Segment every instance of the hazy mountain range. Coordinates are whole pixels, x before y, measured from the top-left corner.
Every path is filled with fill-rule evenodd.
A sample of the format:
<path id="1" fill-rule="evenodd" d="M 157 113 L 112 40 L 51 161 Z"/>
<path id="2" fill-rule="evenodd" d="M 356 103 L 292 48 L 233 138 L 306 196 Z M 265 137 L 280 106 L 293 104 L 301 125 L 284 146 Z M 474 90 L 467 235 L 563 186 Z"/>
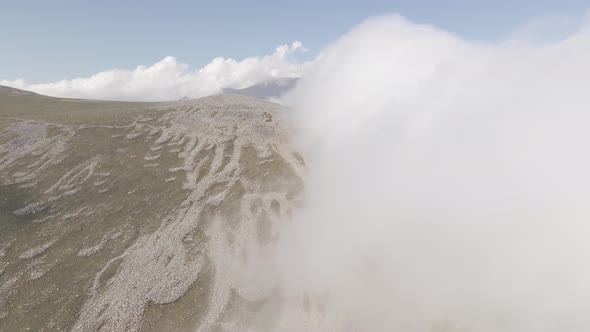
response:
<path id="1" fill-rule="evenodd" d="M 225 93 L 232 93 L 244 95 L 262 99 L 267 99 L 278 98 L 282 96 L 294 87 L 299 79 L 300 78 L 279 78 L 262 83 L 254 85 L 241 89 L 237 89 L 227 88 L 222 91 Z"/>

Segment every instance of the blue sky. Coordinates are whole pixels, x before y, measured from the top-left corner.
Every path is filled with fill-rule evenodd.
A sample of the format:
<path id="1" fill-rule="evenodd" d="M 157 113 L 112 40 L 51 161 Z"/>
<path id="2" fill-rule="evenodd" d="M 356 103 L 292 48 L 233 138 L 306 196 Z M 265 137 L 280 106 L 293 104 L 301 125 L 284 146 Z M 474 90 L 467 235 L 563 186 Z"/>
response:
<path id="1" fill-rule="evenodd" d="M 241 59 L 250 56 L 272 53 L 276 46 L 299 40 L 310 50 L 304 57 L 313 57 L 319 49 L 369 16 L 391 13 L 399 13 L 416 22 L 432 24 L 470 39 L 496 40 L 508 34 L 530 18 L 541 16 L 558 15 L 581 18 L 587 7 L 586 1 L 530 0 L 516 1 L 432 1 L 421 0 L 381 1 L 372 0 L 358 1 L 147 1 L 104 0 L 100 1 L 8 1 L 0 0 L 0 29 L 4 32 L 1 45 L 0 79 L 11 80 L 22 78 L 29 82 L 48 82 L 66 78 L 85 77 L 101 71 L 117 68 L 132 69 L 141 64 L 150 65 L 170 55 L 194 69 L 201 67 L 217 56 Z"/>

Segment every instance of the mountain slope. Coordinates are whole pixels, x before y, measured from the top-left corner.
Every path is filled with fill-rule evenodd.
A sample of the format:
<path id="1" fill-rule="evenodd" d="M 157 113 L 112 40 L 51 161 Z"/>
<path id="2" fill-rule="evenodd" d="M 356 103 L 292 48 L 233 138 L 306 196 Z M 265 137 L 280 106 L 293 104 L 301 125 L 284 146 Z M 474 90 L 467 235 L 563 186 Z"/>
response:
<path id="1" fill-rule="evenodd" d="M 117 331 L 198 329 L 204 332 L 242 323 L 266 307 L 259 302 L 270 295 L 245 290 L 239 276 L 231 272 L 249 256 L 258 255 L 273 241 L 278 221 L 285 219 L 300 193 L 302 160 L 288 145 L 286 132 L 280 121 L 281 106 L 245 96 L 223 95 L 169 103 L 128 103 L 54 98 L 2 88 L 0 96 L 0 331 L 32 330 Z"/>
<path id="2" fill-rule="evenodd" d="M 0 85 L 0 96 L 10 96 L 8 95 L 17 96 L 30 96 L 39 95 L 30 91 L 22 90 L 6 86 Z"/>

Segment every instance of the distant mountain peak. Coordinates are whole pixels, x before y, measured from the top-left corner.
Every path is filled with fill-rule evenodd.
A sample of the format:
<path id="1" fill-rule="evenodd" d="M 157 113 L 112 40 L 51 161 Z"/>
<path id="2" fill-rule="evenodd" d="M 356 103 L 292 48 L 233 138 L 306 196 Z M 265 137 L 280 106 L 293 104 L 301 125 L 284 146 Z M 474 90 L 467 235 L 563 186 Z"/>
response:
<path id="1" fill-rule="evenodd" d="M 223 93 L 227 93 L 238 94 L 249 96 L 261 99 L 277 98 L 280 97 L 295 86 L 299 78 L 287 77 L 282 78 L 277 78 L 273 79 L 241 89 L 227 88 L 223 89 Z"/>

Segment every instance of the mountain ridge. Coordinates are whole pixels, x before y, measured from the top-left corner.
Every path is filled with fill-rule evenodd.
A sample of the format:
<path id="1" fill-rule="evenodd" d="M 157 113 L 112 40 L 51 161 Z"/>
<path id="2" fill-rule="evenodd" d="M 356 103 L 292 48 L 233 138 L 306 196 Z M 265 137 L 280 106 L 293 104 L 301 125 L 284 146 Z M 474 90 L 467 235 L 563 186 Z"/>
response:
<path id="1" fill-rule="evenodd" d="M 29 95 L 27 96 L 35 95 L 40 96 L 42 95 L 26 90 L 18 89 L 16 88 L 3 85 L 0 85 L 0 96 L 3 95 L 22 96 L 24 96 Z"/>

